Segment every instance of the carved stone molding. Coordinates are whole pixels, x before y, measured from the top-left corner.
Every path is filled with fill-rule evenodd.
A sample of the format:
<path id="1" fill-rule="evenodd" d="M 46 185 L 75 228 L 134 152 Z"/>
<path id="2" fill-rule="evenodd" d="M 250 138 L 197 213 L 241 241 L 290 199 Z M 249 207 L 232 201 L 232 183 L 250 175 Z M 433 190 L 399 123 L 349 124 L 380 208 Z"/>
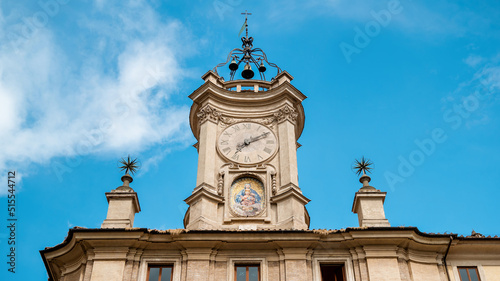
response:
<path id="1" fill-rule="evenodd" d="M 285 105 L 274 113 L 272 117 L 266 118 L 262 120 L 262 123 L 266 125 L 270 125 L 276 122 L 280 123 L 287 120 L 295 124 L 297 120 L 298 114 L 296 110 L 292 107 L 288 105 Z"/>
<path id="2" fill-rule="evenodd" d="M 200 125 L 209 120 L 217 124 L 218 122 L 228 125 L 234 123 L 234 119 L 226 117 L 219 111 L 215 108 L 209 105 L 206 105 L 206 106 L 202 108 L 198 111 L 197 116 L 199 119 L 199 123 Z"/>
<path id="3" fill-rule="evenodd" d="M 273 172 L 271 174 L 271 179 L 272 191 L 272 195 L 276 195 L 277 190 L 276 187 L 276 174 L 277 173 Z"/>
<path id="4" fill-rule="evenodd" d="M 223 192 L 224 178 L 224 172 L 220 172 L 219 174 L 218 183 L 218 195 L 222 196 Z"/>
<path id="5" fill-rule="evenodd" d="M 279 122 L 278 123 L 282 122 L 286 120 L 291 121 L 289 122 L 295 123 L 297 119 L 298 114 L 295 109 L 289 106 L 290 105 L 286 105 L 284 106 L 276 112 L 274 114 L 275 119 Z"/>

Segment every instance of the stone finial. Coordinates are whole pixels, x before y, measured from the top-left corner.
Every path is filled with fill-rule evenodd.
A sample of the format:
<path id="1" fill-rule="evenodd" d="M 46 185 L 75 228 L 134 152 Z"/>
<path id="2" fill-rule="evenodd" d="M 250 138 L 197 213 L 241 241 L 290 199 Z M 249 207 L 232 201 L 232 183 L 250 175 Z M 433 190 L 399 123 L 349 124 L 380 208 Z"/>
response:
<path id="1" fill-rule="evenodd" d="M 120 162 L 123 166 L 119 167 L 126 172 L 121 178 L 123 185 L 118 187 L 110 192 L 105 193 L 108 203 L 108 211 L 107 216 L 102 225 L 101 228 L 128 228 L 133 227 L 133 223 L 135 216 L 135 214 L 140 212 L 140 207 L 137 193 L 130 187 L 130 183 L 134 181 L 128 172 L 134 173 L 139 167 L 137 159 L 131 160 L 129 155 L 127 160 L 122 158 Z"/>
<path id="2" fill-rule="evenodd" d="M 134 192 L 134 190 L 130 187 L 130 183 L 134 182 L 133 181 L 133 179 L 128 173 L 121 177 L 121 181 L 123 182 L 123 185 L 118 187 L 114 190 L 111 192 Z"/>
<path id="3" fill-rule="evenodd" d="M 372 163 L 369 159 L 362 158 L 359 162 L 357 159 L 353 169 L 359 174 L 363 173 L 359 180 L 363 185 L 356 194 L 353 203 L 352 212 L 358 214 L 358 218 L 360 227 L 372 227 L 391 226 L 386 218 L 383 205 L 386 196 L 386 192 L 382 192 L 369 185 L 371 178 L 364 172 L 370 172 Z"/>
<path id="4" fill-rule="evenodd" d="M 374 187 L 369 185 L 369 183 L 371 180 L 371 179 L 368 175 L 364 174 L 360 177 L 359 181 L 360 181 L 363 185 L 360 190 L 361 191 L 378 191 Z"/>

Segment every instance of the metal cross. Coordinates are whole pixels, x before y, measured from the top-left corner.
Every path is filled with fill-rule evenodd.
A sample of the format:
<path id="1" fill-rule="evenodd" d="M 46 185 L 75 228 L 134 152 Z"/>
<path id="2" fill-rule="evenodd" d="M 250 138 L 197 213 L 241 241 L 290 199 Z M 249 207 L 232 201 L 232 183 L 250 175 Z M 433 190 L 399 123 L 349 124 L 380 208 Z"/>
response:
<path id="1" fill-rule="evenodd" d="M 245 15 L 245 19 L 247 20 L 247 15 L 252 15 L 252 13 L 248 13 L 246 9 L 245 13 L 240 13 L 243 15 Z"/>
<path id="2" fill-rule="evenodd" d="M 246 34 L 246 38 L 248 38 L 248 30 L 247 17 L 248 15 L 252 15 L 252 13 L 248 13 L 246 9 L 245 12 L 246 13 L 242 13 L 240 14 L 245 15 L 245 24 Z"/>

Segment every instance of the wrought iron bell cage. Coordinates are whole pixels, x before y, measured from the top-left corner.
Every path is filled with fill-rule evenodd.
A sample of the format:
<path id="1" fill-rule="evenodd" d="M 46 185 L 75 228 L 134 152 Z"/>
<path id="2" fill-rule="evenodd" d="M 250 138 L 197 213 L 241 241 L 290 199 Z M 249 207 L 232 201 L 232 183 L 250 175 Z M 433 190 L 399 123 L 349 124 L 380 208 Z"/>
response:
<path id="1" fill-rule="evenodd" d="M 278 75 L 282 70 L 277 65 L 268 61 L 267 56 L 263 50 L 259 48 L 253 48 L 253 37 L 248 37 L 248 28 L 247 19 L 245 19 L 246 36 L 241 38 L 242 43 L 242 47 L 233 49 L 228 55 L 226 61 L 217 65 L 213 70 L 214 72 L 218 74 L 217 69 L 229 63 L 230 77 L 229 81 L 234 80 L 234 76 L 242 63 L 244 66 L 241 74 L 244 79 L 252 79 L 254 76 L 254 72 L 252 69 L 253 65 L 260 75 L 260 80 L 266 80 L 265 73 L 267 69 L 265 64 L 276 69 Z"/>

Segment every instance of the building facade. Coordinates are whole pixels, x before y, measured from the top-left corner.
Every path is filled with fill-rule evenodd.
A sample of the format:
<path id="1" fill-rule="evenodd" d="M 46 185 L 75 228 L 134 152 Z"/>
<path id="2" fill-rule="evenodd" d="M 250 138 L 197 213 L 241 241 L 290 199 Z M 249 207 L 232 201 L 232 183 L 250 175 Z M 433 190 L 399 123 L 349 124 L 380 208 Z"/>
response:
<path id="1" fill-rule="evenodd" d="M 311 230 L 306 205 L 310 201 L 299 186 L 296 149 L 300 146 L 297 142 L 304 127 L 305 114 L 301 102 L 307 97 L 291 84 L 292 76 L 267 60 L 267 56 L 259 49 L 253 47 L 253 38 L 242 37 L 243 47 L 232 51 L 224 65 L 230 62 L 230 79 L 226 82 L 217 72 L 217 67 L 203 76 L 204 83 L 189 96 L 193 101 L 189 119 L 192 131 L 198 142 L 195 146 L 199 154 L 196 187 L 185 201 L 189 206 L 184 219 L 184 229 L 158 230 L 133 227 L 134 215 L 140 211 L 139 197 L 130 186 L 133 180 L 129 173 L 122 177 L 123 185 L 105 194 L 109 204 L 106 218 L 99 229 L 72 228 L 62 244 L 40 251 L 50 280 L 71 281 L 166 281 L 217 281 L 221 280 L 284 281 L 334 280 L 339 281 L 489 281 L 500 280 L 500 239 L 475 234 L 467 237 L 453 235 L 423 233 L 413 227 L 391 227 L 384 212 L 385 193 L 369 185 L 370 177 L 363 173 L 360 179 L 362 186 L 354 196 L 352 211 L 358 215 L 359 226 L 337 230 Z M 266 66 L 277 69 L 277 74 L 269 81 L 265 81 Z M 232 80 L 240 65 L 244 65 L 242 76 L 246 80 Z M 253 79 L 252 65 L 259 70 L 260 79 Z"/>

